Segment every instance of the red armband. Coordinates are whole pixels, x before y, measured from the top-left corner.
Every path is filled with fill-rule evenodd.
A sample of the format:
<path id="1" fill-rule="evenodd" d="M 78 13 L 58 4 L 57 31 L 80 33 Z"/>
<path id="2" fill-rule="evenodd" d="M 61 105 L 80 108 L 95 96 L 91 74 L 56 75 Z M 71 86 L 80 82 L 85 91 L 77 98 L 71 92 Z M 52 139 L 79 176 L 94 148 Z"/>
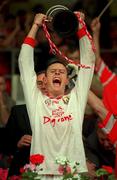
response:
<path id="1" fill-rule="evenodd" d="M 36 43 L 35 39 L 34 39 L 30 37 L 26 37 L 24 41 L 24 44 L 27 44 L 33 47 L 34 48 Z"/>
<path id="2" fill-rule="evenodd" d="M 77 33 L 78 38 L 80 39 L 87 34 L 86 31 L 86 27 L 84 25 Z"/>
<path id="3" fill-rule="evenodd" d="M 102 123 L 98 123 L 98 127 L 102 129 L 107 135 L 110 141 L 114 144 L 117 142 L 117 120 L 112 113 L 109 112 L 106 117 L 103 121 Z"/>
<path id="4" fill-rule="evenodd" d="M 114 124 L 112 129 L 111 130 L 107 135 L 110 140 L 113 144 L 116 144 L 117 140 L 117 119 L 116 122 Z"/>
<path id="5" fill-rule="evenodd" d="M 101 129 L 106 127 L 107 126 L 111 116 L 112 116 L 112 113 L 108 112 L 108 115 L 107 113 L 105 120 L 104 118 L 103 122 L 99 122 L 98 125 L 99 129 L 100 127 Z"/>

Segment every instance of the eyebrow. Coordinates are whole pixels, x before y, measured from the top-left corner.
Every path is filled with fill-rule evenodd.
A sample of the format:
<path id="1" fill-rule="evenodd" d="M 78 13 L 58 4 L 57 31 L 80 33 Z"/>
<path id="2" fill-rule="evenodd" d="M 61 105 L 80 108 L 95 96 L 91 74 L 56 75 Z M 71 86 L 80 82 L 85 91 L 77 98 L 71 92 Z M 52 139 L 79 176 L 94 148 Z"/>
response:
<path id="1" fill-rule="evenodd" d="M 61 71 L 65 70 L 64 71 L 67 69 L 60 69 L 56 68 L 58 69 L 52 68 L 54 69 L 48 69 L 51 70 L 63 70 Z"/>
<path id="2" fill-rule="evenodd" d="M 43 80 L 37 80 L 37 83 L 43 83 Z"/>

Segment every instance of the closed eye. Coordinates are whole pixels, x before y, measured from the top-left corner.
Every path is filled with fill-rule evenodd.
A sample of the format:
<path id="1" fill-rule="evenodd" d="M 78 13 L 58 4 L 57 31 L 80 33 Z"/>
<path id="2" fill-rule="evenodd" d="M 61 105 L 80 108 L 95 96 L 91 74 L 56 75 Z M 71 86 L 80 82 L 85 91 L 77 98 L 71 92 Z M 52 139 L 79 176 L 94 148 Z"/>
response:
<path id="1" fill-rule="evenodd" d="M 41 81 L 37 81 L 37 85 L 41 85 L 40 86 L 44 83 Z"/>

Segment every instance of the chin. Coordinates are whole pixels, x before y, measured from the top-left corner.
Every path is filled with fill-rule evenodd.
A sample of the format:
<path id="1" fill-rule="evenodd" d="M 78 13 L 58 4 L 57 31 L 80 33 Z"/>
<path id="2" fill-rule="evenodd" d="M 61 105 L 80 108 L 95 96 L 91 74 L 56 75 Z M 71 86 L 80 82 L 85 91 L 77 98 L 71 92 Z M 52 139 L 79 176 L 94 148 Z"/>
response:
<path id="1" fill-rule="evenodd" d="M 63 95 L 63 91 L 62 91 L 59 89 L 55 89 L 54 92 L 55 95 L 58 96 Z"/>

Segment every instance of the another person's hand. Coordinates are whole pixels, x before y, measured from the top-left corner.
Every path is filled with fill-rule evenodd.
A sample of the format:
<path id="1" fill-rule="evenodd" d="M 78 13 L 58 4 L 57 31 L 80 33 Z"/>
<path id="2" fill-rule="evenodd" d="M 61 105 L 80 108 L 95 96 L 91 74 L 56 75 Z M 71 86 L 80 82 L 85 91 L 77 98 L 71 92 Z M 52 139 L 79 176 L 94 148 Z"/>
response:
<path id="1" fill-rule="evenodd" d="M 100 32 L 101 24 L 99 20 L 99 18 L 94 18 L 92 21 L 91 25 L 91 29 L 93 33 L 99 33 Z"/>
<path id="2" fill-rule="evenodd" d="M 24 146 L 30 146 L 31 145 L 31 141 L 32 137 L 31 135 L 24 135 L 24 137 L 23 135 L 19 141 L 18 140 L 17 146 L 18 148 L 22 148 Z"/>
<path id="3" fill-rule="evenodd" d="M 95 170 L 96 172 L 95 167 L 96 169 L 96 165 L 90 161 L 87 161 L 86 164 L 87 164 L 88 174 L 91 178 L 94 178 L 96 175 Z"/>

